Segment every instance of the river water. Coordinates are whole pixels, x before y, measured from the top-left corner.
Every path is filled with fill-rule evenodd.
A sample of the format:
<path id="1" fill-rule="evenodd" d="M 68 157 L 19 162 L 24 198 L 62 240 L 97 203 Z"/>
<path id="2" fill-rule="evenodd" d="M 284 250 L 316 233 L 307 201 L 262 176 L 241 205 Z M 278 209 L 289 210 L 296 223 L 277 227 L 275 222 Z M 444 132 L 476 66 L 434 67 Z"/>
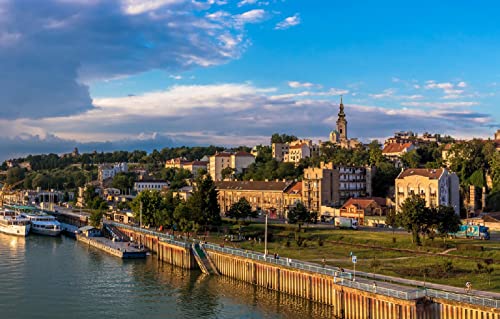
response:
<path id="1" fill-rule="evenodd" d="M 66 237 L 55 238 L 32 235 L 26 238 L 20 238 L 0 233 L 0 318 L 12 319 L 37 318 L 190 318 L 333 318 L 332 308 L 291 296 L 222 277 L 209 277 L 197 271 L 188 271 L 157 261 L 153 255 L 144 260 L 122 260 Z"/>

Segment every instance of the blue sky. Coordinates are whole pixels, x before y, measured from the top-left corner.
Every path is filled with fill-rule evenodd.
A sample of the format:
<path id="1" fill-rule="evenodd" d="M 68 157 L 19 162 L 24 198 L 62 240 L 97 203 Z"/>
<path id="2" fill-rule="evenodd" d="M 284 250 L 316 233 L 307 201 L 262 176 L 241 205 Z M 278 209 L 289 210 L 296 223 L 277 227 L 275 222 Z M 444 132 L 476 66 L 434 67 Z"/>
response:
<path id="1" fill-rule="evenodd" d="M 452 135 L 460 138 L 491 137 L 500 126 L 499 92 L 500 88 L 500 28 L 496 15 L 500 6 L 494 1 L 477 4 L 467 1 L 420 1 L 416 2 L 388 1 L 266 0 L 198 0 L 46 0 L 43 5 L 34 0 L 0 0 L 0 67 L 4 75 L 0 81 L 0 159 L 40 152 L 69 152 L 76 144 L 85 150 L 150 149 L 174 145 L 230 145 L 266 143 L 273 132 L 283 132 L 325 141 L 334 125 L 339 95 L 344 95 L 350 136 L 366 141 L 385 138 L 395 131 L 407 129 Z"/>

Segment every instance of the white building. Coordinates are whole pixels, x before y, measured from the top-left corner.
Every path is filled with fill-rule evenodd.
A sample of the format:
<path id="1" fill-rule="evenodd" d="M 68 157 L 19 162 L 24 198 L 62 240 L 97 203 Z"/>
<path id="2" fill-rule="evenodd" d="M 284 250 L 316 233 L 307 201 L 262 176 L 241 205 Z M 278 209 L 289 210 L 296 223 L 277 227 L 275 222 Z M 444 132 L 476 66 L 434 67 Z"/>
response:
<path id="1" fill-rule="evenodd" d="M 117 174 L 121 172 L 128 172 L 128 164 L 124 162 L 123 163 L 107 164 L 103 164 L 99 165 L 98 170 L 98 178 L 100 182 L 101 182 L 107 179 L 112 178 Z"/>
<path id="2" fill-rule="evenodd" d="M 306 139 L 300 139 L 295 141 L 284 143 L 272 143 L 272 157 L 278 161 L 297 163 L 302 159 L 308 158 L 315 155 L 319 154 L 319 145 L 313 143 L 312 140 Z"/>
<path id="3" fill-rule="evenodd" d="M 169 185 L 168 183 L 164 181 L 152 180 L 141 180 L 143 181 L 138 181 L 134 183 L 134 189 L 136 192 L 140 192 L 144 190 L 156 190 L 160 191 L 163 189 L 168 187 Z"/>
<path id="4" fill-rule="evenodd" d="M 241 173 L 250 165 L 255 162 L 255 157 L 251 154 L 246 152 L 242 152 L 231 153 L 225 152 L 217 153 L 209 158 L 209 171 L 211 176 L 214 181 L 218 181 L 222 180 L 222 171 L 226 168 L 230 167 L 233 171 L 233 173 Z"/>
<path id="5" fill-rule="evenodd" d="M 427 207 L 450 206 L 454 208 L 456 214 L 459 214 L 460 205 L 459 182 L 458 176 L 444 168 L 434 169 L 408 168 L 399 174 L 395 181 L 396 201 L 396 206 L 398 210 L 404 201 L 410 196 L 417 195 L 424 199 Z"/>

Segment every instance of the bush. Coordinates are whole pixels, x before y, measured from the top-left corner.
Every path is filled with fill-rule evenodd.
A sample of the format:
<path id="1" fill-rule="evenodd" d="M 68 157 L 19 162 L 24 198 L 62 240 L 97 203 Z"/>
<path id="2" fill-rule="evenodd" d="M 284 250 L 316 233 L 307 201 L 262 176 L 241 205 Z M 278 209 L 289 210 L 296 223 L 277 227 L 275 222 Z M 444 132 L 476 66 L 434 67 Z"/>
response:
<path id="1" fill-rule="evenodd" d="M 375 269 L 381 266 L 381 262 L 378 259 L 374 258 L 370 261 L 369 267 L 372 269 Z"/>
<path id="2" fill-rule="evenodd" d="M 324 245 L 324 240 L 320 237 L 318 237 L 318 246 L 320 246 L 320 247 Z"/>

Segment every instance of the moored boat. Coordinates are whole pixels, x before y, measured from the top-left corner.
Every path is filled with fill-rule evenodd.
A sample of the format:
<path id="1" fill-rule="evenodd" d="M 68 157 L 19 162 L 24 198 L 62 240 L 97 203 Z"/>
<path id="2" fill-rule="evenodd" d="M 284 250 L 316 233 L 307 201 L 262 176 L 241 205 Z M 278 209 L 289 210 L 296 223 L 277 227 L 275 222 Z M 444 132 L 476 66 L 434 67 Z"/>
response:
<path id="1" fill-rule="evenodd" d="M 57 221 L 55 217 L 44 213 L 38 212 L 23 212 L 19 214 L 28 220 L 31 224 L 31 232 L 42 235 L 52 236 L 56 236 L 60 235 L 62 231 L 61 224 Z"/>
<path id="2" fill-rule="evenodd" d="M 13 211 L 9 210 L 0 210 L 0 232 L 13 235 L 20 236 L 27 236 L 30 230 L 30 221 L 27 219 L 17 214 Z"/>

